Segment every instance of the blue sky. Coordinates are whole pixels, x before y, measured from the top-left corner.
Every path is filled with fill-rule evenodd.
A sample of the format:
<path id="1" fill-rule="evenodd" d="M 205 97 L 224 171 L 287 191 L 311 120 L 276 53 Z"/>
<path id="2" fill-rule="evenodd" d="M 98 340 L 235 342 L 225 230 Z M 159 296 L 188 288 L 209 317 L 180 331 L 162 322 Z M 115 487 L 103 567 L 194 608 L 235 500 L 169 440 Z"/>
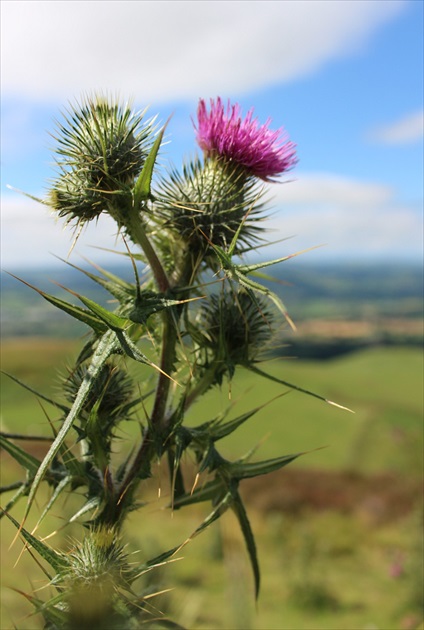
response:
<path id="1" fill-rule="evenodd" d="M 24 266 L 58 264 L 52 254 L 67 256 L 72 236 L 41 206 L 8 189 L 7 184 L 41 197 L 53 175 L 50 133 L 62 109 L 85 93 L 100 89 L 132 100 L 136 109 L 148 107 L 164 122 L 172 112 L 168 141 L 161 154 L 161 166 L 193 155 L 196 150 L 190 117 L 195 114 L 198 98 L 220 96 L 240 102 L 245 112 L 253 106 L 261 122 L 271 116 L 274 127 L 284 126 L 298 148 L 299 164 L 289 177 L 295 181 L 270 187 L 270 240 L 293 237 L 281 244 L 270 248 L 268 254 L 281 256 L 321 244 L 325 246 L 304 256 L 303 261 L 345 260 L 361 262 L 393 260 L 422 260 L 423 225 L 423 3 L 418 0 L 317 0 L 181 2 L 72 1 L 48 2 L 1 1 L 2 54 L 2 267 L 8 271 Z M 105 255 L 90 246 L 115 247 L 114 226 L 103 216 L 96 230 L 90 228 L 80 239 L 71 257 L 76 263 L 80 255 L 105 263 Z"/>

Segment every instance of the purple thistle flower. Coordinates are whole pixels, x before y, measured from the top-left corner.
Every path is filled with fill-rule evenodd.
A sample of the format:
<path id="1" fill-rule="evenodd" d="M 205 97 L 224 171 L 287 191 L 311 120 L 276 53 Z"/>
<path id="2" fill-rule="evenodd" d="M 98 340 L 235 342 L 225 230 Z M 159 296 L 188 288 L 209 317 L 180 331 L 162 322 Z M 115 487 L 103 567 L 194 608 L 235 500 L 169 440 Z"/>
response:
<path id="1" fill-rule="evenodd" d="M 246 117 L 242 121 L 240 104 L 231 105 L 229 100 L 226 110 L 219 96 L 216 101 L 210 100 L 210 112 L 208 113 L 205 101 L 200 99 L 197 112 L 196 140 L 206 156 L 215 156 L 222 157 L 245 169 L 249 174 L 267 181 L 292 168 L 297 162 L 295 151 L 295 144 L 288 140 L 287 134 L 282 127 L 275 131 L 269 130 L 270 118 L 264 125 L 260 125 L 257 119 L 253 119 L 253 108 L 248 112 Z"/>

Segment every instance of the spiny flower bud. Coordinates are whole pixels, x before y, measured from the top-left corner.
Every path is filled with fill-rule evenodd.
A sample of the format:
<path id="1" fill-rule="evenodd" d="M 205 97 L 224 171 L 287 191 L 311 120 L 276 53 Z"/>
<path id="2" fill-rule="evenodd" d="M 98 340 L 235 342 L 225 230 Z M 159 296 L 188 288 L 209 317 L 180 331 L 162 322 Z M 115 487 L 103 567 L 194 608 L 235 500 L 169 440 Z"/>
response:
<path id="1" fill-rule="evenodd" d="M 274 317 L 268 306 L 260 298 L 254 299 L 248 292 L 241 291 L 216 295 L 212 295 L 201 311 L 198 320 L 197 334 L 192 335 L 199 344 L 208 350 L 208 365 L 215 364 L 218 384 L 222 381 L 224 373 L 232 378 L 236 365 L 248 365 L 254 362 L 265 349 L 273 334 L 272 325 Z"/>
<path id="2" fill-rule="evenodd" d="M 118 421 L 126 418 L 128 414 L 127 407 L 132 398 L 134 385 L 131 379 L 126 372 L 110 363 L 104 364 L 104 366 L 91 391 L 83 407 L 83 413 L 85 417 L 88 417 L 95 404 L 99 402 L 97 413 L 100 422 L 106 431 L 108 425 L 113 425 Z M 72 404 L 76 396 L 87 373 L 87 367 L 80 364 L 77 368 L 70 372 L 68 377 L 64 380 L 63 387 L 66 397 Z"/>
<path id="3" fill-rule="evenodd" d="M 152 121 L 141 127 L 145 111 L 135 115 L 127 105 L 122 107 L 106 97 L 96 97 L 88 99 L 64 116 L 64 123 L 59 123 L 56 140 L 56 161 L 59 168 L 59 177 L 53 182 L 48 199 L 49 205 L 68 221 L 83 224 L 97 217 L 105 210 L 112 213 L 131 199 L 131 192 L 135 179 L 141 171 L 150 147 L 150 141 L 152 134 Z"/>
<path id="4" fill-rule="evenodd" d="M 67 594 L 69 609 L 70 628 L 98 628 L 104 630 L 111 628 L 116 629 L 126 627 L 125 619 L 128 615 L 125 604 L 127 599 L 124 593 L 129 591 L 133 575 L 127 556 L 113 532 L 102 529 L 93 531 L 67 555 L 69 565 L 66 574 L 62 576 L 61 582 L 68 587 Z"/>
<path id="5" fill-rule="evenodd" d="M 182 236 L 194 254 L 205 254 L 212 244 L 224 248 L 228 247 L 241 223 L 245 220 L 239 235 L 239 246 L 237 250 L 258 240 L 261 229 L 256 218 L 262 207 L 258 202 L 261 193 L 255 182 L 246 180 L 244 173 L 229 169 L 223 161 L 207 161 L 203 163 L 197 159 L 188 165 L 184 166 L 182 175 L 176 171 L 170 173 L 169 179 L 161 181 L 154 210 L 165 219 L 165 224 Z"/>

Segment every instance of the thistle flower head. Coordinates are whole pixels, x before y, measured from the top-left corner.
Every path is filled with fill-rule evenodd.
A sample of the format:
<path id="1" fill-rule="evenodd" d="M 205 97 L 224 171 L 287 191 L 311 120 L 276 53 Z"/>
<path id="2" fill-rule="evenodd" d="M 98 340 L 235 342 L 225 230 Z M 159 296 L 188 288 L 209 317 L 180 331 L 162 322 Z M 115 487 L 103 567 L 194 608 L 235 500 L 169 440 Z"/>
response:
<path id="1" fill-rule="evenodd" d="M 131 582 L 135 578 L 124 549 L 112 532 L 108 532 L 104 530 L 94 530 L 87 535 L 82 542 L 67 554 L 68 568 L 58 581 L 65 587 L 66 599 L 69 617 L 69 627 L 76 628 L 98 628 L 104 630 L 109 629 L 128 628 L 126 621 L 132 615 L 127 603 Z"/>
<path id="2" fill-rule="evenodd" d="M 128 420 L 134 410 L 133 393 L 134 384 L 126 372 L 110 363 L 106 363 L 101 370 L 95 383 L 85 401 L 79 414 L 79 422 L 75 427 L 79 434 L 80 439 L 84 439 L 85 446 L 84 450 L 85 456 L 100 468 L 108 462 L 111 455 L 112 440 L 115 436 L 115 429 L 121 421 Z M 64 396 L 73 404 L 82 384 L 87 377 L 88 367 L 82 363 L 72 371 L 63 383 Z"/>
<path id="3" fill-rule="evenodd" d="M 162 180 L 156 195 L 157 199 L 155 210 L 165 221 L 165 225 L 180 235 L 194 254 L 205 254 L 211 251 L 211 244 L 224 248 L 228 247 L 243 221 L 239 237 L 238 253 L 246 247 L 251 247 L 259 240 L 263 229 L 260 224 L 260 214 L 263 206 L 262 191 L 256 181 L 245 177 L 243 173 L 234 171 L 223 162 L 209 161 L 203 162 L 198 159 L 184 166 L 182 175 L 174 169 L 167 179 Z"/>
<path id="4" fill-rule="evenodd" d="M 113 211 L 131 189 L 135 179 L 142 169 L 150 147 L 152 131 L 152 121 L 142 126 L 144 112 L 136 114 L 132 112 L 128 105 L 122 106 L 107 97 L 97 97 L 88 99 L 70 110 L 62 122 L 58 124 L 56 138 L 56 161 L 59 168 L 59 176 L 53 183 L 48 200 L 50 206 L 69 222 L 74 221 L 79 225 L 98 217 L 105 210 Z"/>
<path id="5" fill-rule="evenodd" d="M 237 365 L 248 365 L 254 363 L 260 354 L 263 353 L 273 334 L 274 315 L 264 301 L 259 298 L 254 298 L 242 289 L 235 293 L 230 292 L 218 295 L 214 294 L 202 308 L 198 321 L 199 326 L 197 332 L 193 331 L 193 339 L 198 341 L 200 346 L 207 349 L 208 355 L 206 368 L 213 363 L 216 367 L 216 379 L 219 384 L 226 373 L 231 379 Z"/>
<path id="6" fill-rule="evenodd" d="M 126 372 L 111 363 L 106 363 L 100 373 L 95 384 L 83 405 L 82 414 L 86 419 L 89 416 L 94 406 L 97 405 L 97 413 L 99 420 L 102 424 L 104 430 L 122 420 L 128 418 L 128 411 L 133 393 L 133 382 Z M 80 365 L 70 372 L 63 384 L 64 393 L 68 401 L 73 403 L 82 383 L 87 376 L 87 367 L 84 365 Z"/>
<path id="7" fill-rule="evenodd" d="M 262 126 L 253 117 L 253 109 L 249 110 L 243 121 L 241 114 L 241 107 L 237 104 L 233 105 L 228 101 L 226 109 L 219 96 L 215 101 L 211 99 L 209 113 L 204 99 L 200 99 L 197 112 L 196 140 L 207 157 L 217 156 L 245 170 L 247 174 L 269 181 L 292 168 L 296 164 L 295 145 L 288 140 L 286 132 L 282 128 L 272 131 L 269 127 L 270 119 Z"/>

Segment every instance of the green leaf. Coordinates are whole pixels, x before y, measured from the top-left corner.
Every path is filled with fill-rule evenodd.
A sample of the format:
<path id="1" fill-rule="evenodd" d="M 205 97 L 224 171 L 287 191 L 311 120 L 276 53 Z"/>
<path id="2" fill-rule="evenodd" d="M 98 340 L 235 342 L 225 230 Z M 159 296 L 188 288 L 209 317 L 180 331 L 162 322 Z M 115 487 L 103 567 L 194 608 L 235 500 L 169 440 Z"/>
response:
<path id="1" fill-rule="evenodd" d="M 0 512 L 0 519 L 8 512 L 12 509 L 12 507 L 16 504 L 18 500 L 28 492 L 30 486 L 30 482 L 22 482 L 21 486 L 13 496 L 8 502 L 4 508 L 4 511 Z"/>
<path id="2" fill-rule="evenodd" d="M 214 522 L 222 516 L 227 510 L 231 505 L 233 501 L 233 494 L 231 490 L 225 491 L 225 494 L 218 499 L 216 505 L 212 511 L 204 520 L 198 528 L 192 533 L 188 539 L 185 544 L 193 539 L 210 526 Z"/>
<path id="3" fill-rule="evenodd" d="M 205 501 L 212 500 L 224 490 L 224 483 L 218 478 L 215 479 L 207 483 L 203 486 L 192 493 L 187 493 L 183 496 L 176 498 L 173 507 L 176 509 L 189 505 Z"/>
<path id="4" fill-rule="evenodd" d="M 133 569 L 130 576 L 128 576 L 128 580 L 131 582 L 138 578 L 144 574 L 149 572 L 156 568 L 173 561 L 169 559 L 173 556 L 181 549 L 183 545 L 179 545 L 167 551 L 162 553 L 148 561 L 142 565 L 137 567 Z"/>
<path id="5" fill-rule="evenodd" d="M 70 315 L 75 319 L 76 319 L 91 327 L 96 333 L 101 334 L 105 332 L 107 328 L 101 320 L 93 316 L 91 312 L 74 305 L 44 292 L 18 277 L 9 273 L 13 277 L 34 290 L 42 296 L 47 301 L 56 307 Z"/>
<path id="6" fill-rule="evenodd" d="M 63 442 L 58 451 L 61 456 L 63 464 L 69 473 L 72 478 L 73 484 L 80 484 L 84 481 L 86 481 L 86 477 L 83 463 L 77 459 L 73 453 L 69 449 L 65 442 Z"/>
<path id="7" fill-rule="evenodd" d="M 134 285 L 125 281 L 114 274 L 89 261 L 92 266 L 103 274 L 104 277 L 93 274 L 87 270 L 58 257 L 62 262 L 79 271 L 98 284 L 120 301 L 135 297 L 134 296 L 136 291 Z"/>
<path id="8" fill-rule="evenodd" d="M 99 507 L 101 503 L 101 498 L 96 496 L 97 497 L 90 498 L 68 521 L 69 524 L 77 520 L 81 516 L 82 516 L 88 512 L 95 509 Z"/>
<path id="9" fill-rule="evenodd" d="M 147 157 L 142 170 L 135 184 L 133 192 L 133 201 L 134 207 L 138 210 L 142 203 L 151 197 L 151 184 L 153 175 L 153 171 L 156 159 L 162 140 L 167 123 L 165 125 L 159 133 Z"/>
<path id="10" fill-rule="evenodd" d="M 54 570 L 59 573 L 65 568 L 69 566 L 69 562 L 64 554 L 59 554 L 43 542 L 35 537 L 18 523 L 10 514 L 6 512 L 7 517 L 17 528 L 20 534 L 25 540 L 43 559 L 47 561 Z"/>
<path id="11" fill-rule="evenodd" d="M 265 295 L 272 300 L 292 328 L 295 328 L 293 323 L 288 314 L 286 307 L 278 296 L 268 288 L 253 280 L 247 276 L 244 270 L 247 267 L 243 265 L 237 265 L 232 262 L 231 256 L 221 248 L 211 243 L 211 246 L 217 255 L 223 270 L 226 274 L 229 280 L 234 280 L 244 287 L 254 302 L 260 307 L 254 292 L 257 292 Z M 275 263 L 274 260 L 270 265 Z"/>
<path id="12" fill-rule="evenodd" d="M 236 491 L 233 496 L 233 500 L 231 506 L 239 522 L 240 526 L 246 545 L 254 577 L 255 589 L 256 600 L 259 596 L 260 584 L 260 570 L 257 555 L 257 551 L 253 533 L 250 524 L 246 511 L 238 491 Z"/>
<path id="13" fill-rule="evenodd" d="M 262 409 L 264 405 L 262 405 L 254 409 L 239 416 L 231 421 L 224 423 L 220 423 L 216 425 L 212 425 L 210 431 L 211 438 L 213 441 L 217 441 L 229 435 L 245 422 Z"/>
<path id="14" fill-rule="evenodd" d="M 120 331 L 125 329 L 128 325 L 128 319 L 119 316 L 109 311 L 90 299 L 80 295 L 76 296 L 100 319 L 112 330 L 116 331 Z"/>
<path id="15" fill-rule="evenodd" d="M 24 523 L 35 497 L 38 487 L 46 473 L 54 458 L 64 443 L 65 438 L 79 414 L 104 365 L 112 354 L 116 353 L 120 349 L 114 331 L 107 331 L 99 341 L 97 348 L 92 357 L 86 376 L 82 382 L 73 404 L 56 437 L 44 459 L 39 467 L 32 484 L 23 520 Z"/>
<path id="16" fill-rule="evenodd" d="M 150 316 L 151 315 L 173 306 L 177 306 L 187 301 L 188 300 L 183 300 L 183 301 L 168 299 L 161 295 L 150 291 L 145 291 L 141 293 L 139 298 L 137 298 L 133 309 L 129 315 L 130 320 L 137 323 L 145 324 Z"/>
<path id="17" fill-rule="evenodd" d="M 280 263 L 291 259 L 295 257 L 313 250 L 321 246 L 315 246 L 295 253 L 290 255 L 269 261 L 264 261 L 259 263 L 246 265 L 238 265 L 238 270 L 244 274 L 248 274 L 256 272 L 260 269 Z M 259 276 L 262 274 L 258 274 Z"/>
<path id="18" fill-rule="evenodd" d="M 147 358 L 132 341 L 128 335 L 124 331 L 116 330 L 116 337 L 119 342 L 121 348 L 124 353 L 134 360 L 148 365 L 163 374 L 172 381 L 177 384 L 178 384 L 172 377 L 167 374 L 159 367 L 154 363 Z"/>
<path id="19" fill-rule="evenodd" d="M 46 396 L 40 393 L 14 376 L 6 372 L 1 371 L 3 374 L 28 391 L 34 394 L 39 398 L 45 401 L 59 409 L 67 414 L 69 411 L 69 407 L 61 404 Z"/>
<path id="20" fill-rule="evenodd" d="M 351 409 L 334 402 L 320 395 L 310 391 L 306 389 L 295 385 L 286 381 L 280 379 L 269 374 L 264 372 L 256 367 L 252 365 L 247 365 L 246 368 L 257 374 L 266 378 L 270 380 L 281 384 L 292 389 L 316 398 L 340 409 L 354 413 Z"/>
<path id="21" fill-rule="evenodd" d="M 63 478 L 56 486 L 52 495 L 44 509 L 39 519 L 38 519 L 36 527 L 38 527 L 44 519 L 61 493 L 65 490 L 66 486 L 72 482 L 72 476 L 69 475 Z"/>
<path id="22" fill-rule="evenodd" d="M 34 606 L 36 613 L 41 614 L 46 622 L 49 622 L 44 627 L 50 630 L 59 630 L 66 627 L 68 619 L 68 613 L 63 610 L 63 606 L 64 594 L 62 593 L 51 599 L 45 602 L 31 595 L 24 592 L 19 589 L 13 588 L 14 591 L 22 595 Z"/>
<path id="23" fill-rule="evenodd" d="M 25 451 L 17 445 L 10 441 L 2 435 L 0 435 L 0 446 L 5 450 L 24 468 L 28 471 L 31 476 L 34 476 L 39 468 L 41 461 Z"/>
<path id="24" fill-rule="evenodd" d="M 230 473 L 232 477 L 238 480 L 268 474 L 285 466 L 306 453 L 306 451 L 294 454 L 286 455 L 260 462 L 246 463 L 235 462 L 230 465 Z"/>

